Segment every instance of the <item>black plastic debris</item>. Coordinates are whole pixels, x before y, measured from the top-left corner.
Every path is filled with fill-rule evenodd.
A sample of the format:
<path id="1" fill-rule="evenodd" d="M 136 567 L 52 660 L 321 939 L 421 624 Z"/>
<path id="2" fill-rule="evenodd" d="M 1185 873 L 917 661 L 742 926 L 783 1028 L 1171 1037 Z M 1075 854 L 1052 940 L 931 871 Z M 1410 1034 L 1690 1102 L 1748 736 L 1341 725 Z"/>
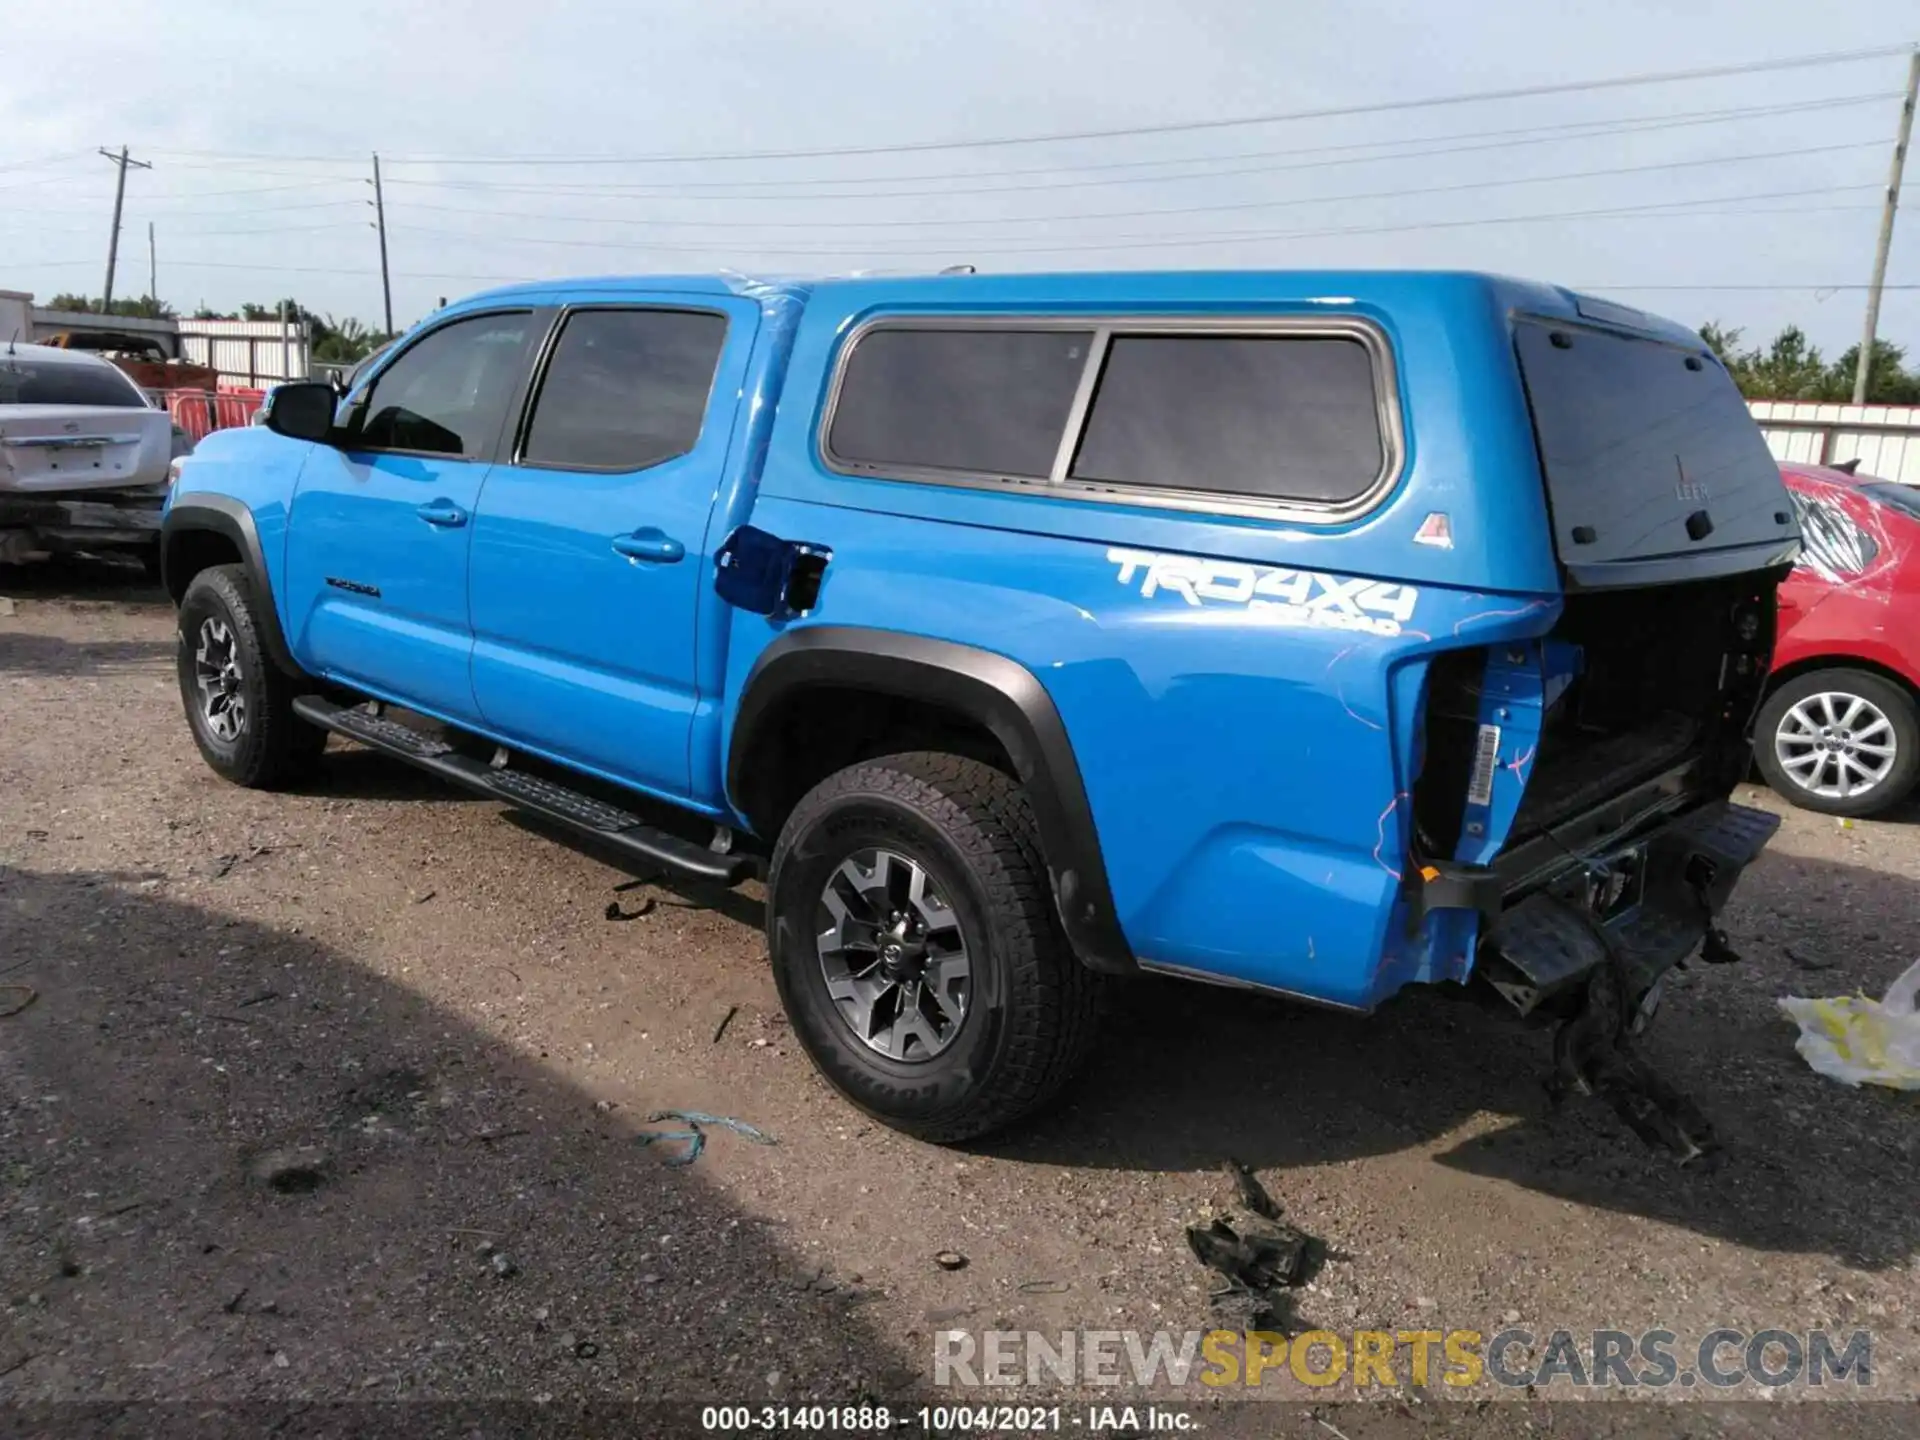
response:
<path id="1" fill-rule="evenodd" d="M 1313 1238 L 1282 1219 L 1281 1208 L 1246 1165 L 1230 1158 L 1222 1166 L 1233 1185 L 1240 1213 L 1186 1228 L 1188 1243 L 1199 1260 L 1226 1280 L 1226 1285 L 1209 1295 L 1213 1310 L 1238 1328 L 1289 1329 L 1291 1300 L 1286 1292 L 1305 1283 L 1318 1259 L 1319 1246 Z"/>

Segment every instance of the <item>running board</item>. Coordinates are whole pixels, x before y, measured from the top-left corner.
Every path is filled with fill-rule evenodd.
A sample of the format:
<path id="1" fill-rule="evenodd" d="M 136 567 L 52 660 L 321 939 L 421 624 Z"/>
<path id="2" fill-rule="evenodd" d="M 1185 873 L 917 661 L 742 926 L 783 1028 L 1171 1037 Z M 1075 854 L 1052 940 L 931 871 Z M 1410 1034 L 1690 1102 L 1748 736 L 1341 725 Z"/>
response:
<path id="1" fill-rule="evenodd" d="M 296 697 L 294 712 L 308 722 L 401 759 L 443 779 L 589 837 L 637 861 L 701 880 L 732 886 L 752 877 L 755 867 L 751 855 L 722 854 L 652 826 L 615 805 L 523 771 L 495 767 L 460 754 L 443 741 L 382 716 L 334 704 L 316 695 Z"/>

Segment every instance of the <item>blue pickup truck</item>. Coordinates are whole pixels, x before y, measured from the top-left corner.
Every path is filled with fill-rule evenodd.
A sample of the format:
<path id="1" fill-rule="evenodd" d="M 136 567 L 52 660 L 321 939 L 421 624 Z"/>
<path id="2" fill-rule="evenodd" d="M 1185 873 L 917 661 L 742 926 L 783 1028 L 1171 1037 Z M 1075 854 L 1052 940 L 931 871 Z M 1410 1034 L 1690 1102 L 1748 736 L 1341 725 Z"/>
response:
<path id="1" fill-rule="evenodd" d="M 164 526 L 164 579 L 179 608 L 179 683 L 194 738 L 212 769 L 240 785 L 281 786 L 308 772 L 333 731 L 577 832 L 645 871 L 725 885 L 763 877 L 771 964 L 796 1033 L 824 1076 L 858 1106 L 913 1134 L 952 1142 L 1009 1124 L 1057 1093 L 1088 1052 L 1110 978 L 1147 970 L 1367 1011 L 1410 984 L 1468 986 L 1522 1016 L 1561 1025 L 1555 1085 L 1601 1091 L 1640 1133 L 1689 1155 L 1706 1146 L 1699 1113 L 1645 1069 L 1630 1044 L 1677 962 L 1733 958 L 1714 917 L 1776 822 L 1732 804 L 1775 635 L 1775 589 L 1800 540 L 1779 475 L 1722 365 L 1686 329 L 1561 289 L 1475 274 L 1226 272 L 855 278 L 780 284 L 727 276 L 594 279 L 493 290 L 434 313 L 341 397 L 319 383 L 277 389 L 262 427 L 216 434 L 177 467 Z"/>

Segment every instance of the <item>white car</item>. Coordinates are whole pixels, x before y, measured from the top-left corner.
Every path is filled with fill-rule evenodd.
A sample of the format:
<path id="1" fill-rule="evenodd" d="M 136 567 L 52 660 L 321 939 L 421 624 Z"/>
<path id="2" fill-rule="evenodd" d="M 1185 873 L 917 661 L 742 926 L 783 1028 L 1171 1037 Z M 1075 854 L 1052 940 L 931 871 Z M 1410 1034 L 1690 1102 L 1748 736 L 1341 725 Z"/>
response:
<path id="1" fill-rule="evenodd" d="M 51 347 L 16 343 L 0 347 L 0 562 L 16 561 L 53 551 L 136 551 L 152 562 L 169 466 L 175 452 L 175 430 L 168 413 L 154 407 L 140 388 L 118 368 L 93 354 Z"/>

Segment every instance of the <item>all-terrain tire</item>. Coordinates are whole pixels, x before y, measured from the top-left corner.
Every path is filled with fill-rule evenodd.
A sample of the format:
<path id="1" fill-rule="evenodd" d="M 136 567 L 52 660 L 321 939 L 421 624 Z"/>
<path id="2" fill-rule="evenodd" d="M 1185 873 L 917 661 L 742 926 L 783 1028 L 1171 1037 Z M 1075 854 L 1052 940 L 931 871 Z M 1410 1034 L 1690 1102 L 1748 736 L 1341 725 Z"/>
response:
<path id="1" fill-rule="evenodd" d="M 945 753 L 918 752 L 884 757 L 843 769 L 816 786 L 795 808 L 777 840 L 767 887 L 767 928 L 776 983 L 796 1035 L 823 1076 L 853 1103 L 890 1126 L 929 1141 L 950 1143 L 985 1135 L 1026 1117 L 1055 1097 L 1081 1068 L 1095 1041 L 1103 989 L 1100 977 L 1078 962 L 1059 927 L 1030 802 L 1017 782 L 985 763 Z M 921 865 L 956 917 L 971 965 L 969 1003 L 949 1042 L 929 1058 L 903 1060 L 878 1052 L 858 1034 L 829 994 L 819 941 L 823 894 L 842 862 L 871 850 L 887 850 Z"/>
<path id="2" fill-rule="evenodd" d="M 209 766 L 224 778 L 245 787 L 272 789 L 310 776 L 327 741 L 327 732 L 301 720 L 293 711 L 294 683 L 274 662 L 262 643 L 257 616 L 260 603 L 243 566 L 232 564 L 202 569 L 189 583 L 178 609 L 177 673 L 184 709 L 197 746 Z M 219 661 L 228 691 L 211 713 L 201 682 L 212 661 Z"/>
<path id="3" fill-rule="evenodd" d="M 1754 748 L 1756 762 L 1771 788 L 1798 807 L 1856 819 L 1878 814 L 1904 801 L 1920 776 L 1920 713 L 1911 694 L 1903 686 L 1866 670 L 1837 667 L 1801 673 L 1777 687 L 1763 704 L 1755 725 Z M 1795 738 L 1784 746 L 1790 757 L 1813 753 L 1804 739 L 1806 721 L 1792 719 L 1796 707 L 1807 703 L 1802 713 L 1817 721 L 1826 720 L 1825 696 L 1833 697 L 1833 715 L 1844 718 L 1854 698 L 1864 702 L 1859 717 L 1836 743 L 1893 747 L 1890 766 L 1870 787 L 1851 794 L 1821 793 L 1808 782 L 1808 768 L 1803 759 L 1797 776 L 1782 757 L 1783 735 Z M 1817 778 L 1830 793 L 1838 791 L 1836 761 L 1818 772 Z M 1862 751 L 1858 759 L 1878 765 L 1887 757 Z M 1871 715 L 1875 710 L 1886 721 L 1883 727 Z"/>

